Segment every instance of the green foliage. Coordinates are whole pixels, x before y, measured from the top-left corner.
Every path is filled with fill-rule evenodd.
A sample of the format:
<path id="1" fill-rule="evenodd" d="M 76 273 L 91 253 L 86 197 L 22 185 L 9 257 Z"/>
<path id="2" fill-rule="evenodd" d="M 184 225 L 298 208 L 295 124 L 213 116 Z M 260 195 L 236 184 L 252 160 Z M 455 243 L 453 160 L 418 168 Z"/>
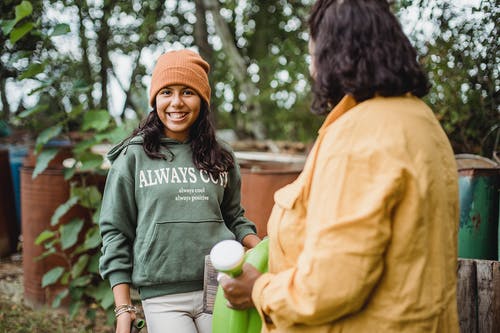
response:
<path id="1" fill-rule="evenodd" d="M 99 250 L 102 242 L 94 212 L 99 210 L 101 199 L 100 189 L 95 185 L 86 184 L 86 179 L 83 175 L 79 182 L 72 182 L 69 200 L 58 207 L 53 216 L 51 223 L 53 229 L 44 231 L 36 238 L 36 243 L 44 246 L 45 252 L 39 257 L 40 261 L 49 256 L 54 255 L 63 258 L 66 265 L 56 267 L 44 274 L 42 284 L 42 288 L 58 283 L 65 287 L 55 298 L 52 305 L 56 307 L 60 306 L 62 299 L 70 297 L 70 315 L 74 317 L 85 304 L 88 309 L 92 308 L 92 304 L 97 304 L 112 314 L 113 300 L 113 293 L 109 287 L 109 282 L 101 279 L 98 272 L 98 259 L 100 255 Z M 65 218 L 71 210 L 78 207 L 83 208 L 87 211 L 86 218 L 80 217 L 69 219 Z"/>
<path id="2" fill-rule="evenodd" d="M 64 272 L 64 267 L 58 266 L 57 266 L 48 271 L 43 277 L 42 280 L 42 287 L 46 287 L 54 284 L 60 279 Z"/>
<path id="3" fill-rule="evenodd" d="M 38 155 L 37 160 L 37 161 L 32 177 L 35 178 L 46 169 L 50 161 L 57 155 L 58 151 L 57 149 L 45 149 Z"/>
<path id="4" fill-rule="evenodd" d="M 9 118 L 10 124 L 36 134 L 37 163 L 32 177 L 44 172 L 59 150 L 50 143 L 56 139 L 69 139 L 71 133 L 78 132 L 80 138 L 70 146 L 73 162 L 65 171 L 65 178 L 72 183 L 70 198 L 56 210 L 50 222 L 51 228 L 42 232 L 35 242 L 46 249 L 38 260 L 58 255 L 66 263 L 44 275 L 44 286 L 59 284 L 65 287 L 52 304 L 58 308 L 66 298 L 70 298 L 70 311 L 73 316 L 86 304 L 98 305 L 107 310 L 112 320 L 113 297 L 108 282 L 101 279 L 98 273 L 99 249 L 102 243 L 97 222 L 103 190 L 91 182 L 92 175 L 106 173 L 100 169 L 104 158 L 92 150 L 98 144 L 119 142 L 136 124 L 127 121 L 126 113 L 135 113 L 135 123 L 146 114 L 148 99 L 145 79 L 154 62 L 153 55 L 181 46 L 197 48 L 211 62 L 212 106 L 218 128 L 233 128 L 243 138 L 252 134 L 252 111 L 250 100 L 258 102 L 262 109 L 261 121 L 269 139 L 309 142 L 315 138 L 322 119 L 309 113 L 310 91 L 307 48 L 308 35 L 306 19 L 313 0 L 250 1 L 223 0 L 218 2 L 223 16 L 233 35 L 233 41 L 247 68 L 241 69 L 256 88 L 257 96 L 246 96 L 242 87 L 228 67 L 228 51 L 222 47 L 218 33 L 201 1 L 94 1 L 58 0 L 6 1 L 0 3 L 0 42 L 2 49 L 0 64 L 0 88 L 3 118 Z M 494 0 L 483 0 L 467 14 L 450 2 L 427 0 L 407 0 L 393 2 L 394 8 L 401 13 L 408 7 L 417 6 L 421 21 L 430 22 L 434 25 L 430 35 L 420 26 L 410 30 L 412 40 L 422 56 L 421 60 L 429 72 L 433 87 L 427 99 L 438 115 L 457 152 L 471 152 L 491 155 L 499 130 L 498 104 L 500 80 L 498 76 L 498 33 L 499 9 Z M 22 100 L 17 110 L 11 110 L 5 95 L 6 80 L 14 80 L 29 89 L 25 97 L 36 98 L 36 105 L 29 105 Z M 116 81 L 127 98 L 117 120 L 109 114 L 107 92 L 112 78 Z M 68 10 L 78 18 L 69 23 L 47 18 L 43 10 L 46 4 L 61 11 Z M 57 46 L 62 38 L 78 39 L 75 53 L 64 51 Z M 124 57 L 130 60 L 129 78 L 122 82 L 120 76 L 123 69 L 113 57 Z M 72 210 L 83 208 L 86 213 L 74 219 L 65 219 Z M 205 25 L 197 26 L 203 18 L 207 18 Z M 87 315 L 93 317 L 92 305 Z"/>
<path id="5" fill-rule="evenodd" d="M 456 153 L 473 153 L 491 157 L 497 144 L 500 133 L 500 80 L 498 64 L 500 60 L 498 23 L 500 19 L 500 8 L 494 0 L 485 0 L 460 6 L 454 2 L 423 0 L 405 1 L 402 7 L 419 6 L 420 22 L 426 22 L 426 25 L 417 25 L 411 32 L 411 36 L 421 55 L 421 60 L 427 71 L 433 86 L 426 100 L 434 109 L 451 141 Z"/>
<path id="6" fill-rule="evenodd" d="M 90 103 L 81 103 L 88 89 L 86 84 L 76 79 L 67 63 L 52 62 L 42 59 L 34 60 L 32 56 L 19 54 L 30 62 L 20 73 L 19 80 L 34 79 L 41 83 L 36 90 L 41 102 L 33 107 L 20 113 L 17 119 L 27 119 L 36 121 L 35 116 L 45 118 L 43 130 L 38 131 L 34 151 L 37 155 L 37 161 L 33 174 L 33 179 L 44 171 L 55 156 L 63 149 L 51 142 L 55 140 L 70 138 L 69 133 L 76 129 L 81 137 L 76 144 L 71 145 L 71 155 L 74 162 L 65 172 L 65 177 L 71 185 L 70 198 L 56 209 L 50 221 L 51 228 L 42 232 L 37 238 L 35 243 L 43 246 L 45 250 L 37 259 L 42 260 L 50 256 L 57 256 L 63 259 L 64 265 L 51 268 L 42 278 L 42 287 L 48 287 L 58 283 L 63 289 L 55 298 L 52 305 L 58 308 L 64 299 L 69 297 L 70 301 L 69 305 L 70 315 L 75 316 L 84 304 L 92 316 L 92 304 L 102 304 L 104 309 L 111 312 L 112 294 L 110 288 L 87 291 L 90 286 L 109 284 L 99 276 L 97 268 L 101 240 L 96 219 L 100 208 L 102 188 L 92 183 L 94 176 L 105 173 L 100 167 L 104 157 L 91 151 L 95 145 L 123 138 L 125 130 L 119 128 L 107 110 L 90 108 Z M 31 20 L 32 8 L 30 2 L 24 1 L 15 7 L 15 19 L 8 21 L 2 21 L 3 32 L 9 34 L 12 49 L 27 36 L 28 32 L 35 34 L 43 40 L 49 40 L 56 36 L 62 36 L 70 31 L 69 25 L 62 23 L 55 24 L 52 28 L 43 27 Z M 68 219 L 73 209 L 80 209 L 85 214 Z M 45 43 L 40 47 L 46 47 L 45 51 L 50 52 L 52 48 L 50 43 Z"/>
<path id="7" fill-rule="evenodd" d="M 29 1 L 24 1 L 15 7 L 15 18 L 12 20 L 7 20 L 1 23 L 2 31 L 5 35 L 10 34 L 10 39 L 13 44 L 28 32 L 29 32 L 29 29 L 26 33 L 20 34 L 19 31 L 24 31 L 26 26 L 31 26 L 32 29 L 34 25 L 30 22 L 26 22 L 20 26 L 16 26 L 20 21 L 26 17 L 31 15 L 33 11 L 33 7 Z"/>

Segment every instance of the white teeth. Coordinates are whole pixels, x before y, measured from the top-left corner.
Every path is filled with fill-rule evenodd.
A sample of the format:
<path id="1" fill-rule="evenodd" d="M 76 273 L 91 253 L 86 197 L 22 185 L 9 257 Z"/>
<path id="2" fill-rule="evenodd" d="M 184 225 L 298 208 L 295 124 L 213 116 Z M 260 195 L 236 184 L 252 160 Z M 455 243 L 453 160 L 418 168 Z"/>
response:
<path id="1" fill-rule="evenodd" d="M 168 116 L 171 118 L 175 119 L 179 119 L 183 118 L 186 114 L 187 113 L 168 113 Z"/>

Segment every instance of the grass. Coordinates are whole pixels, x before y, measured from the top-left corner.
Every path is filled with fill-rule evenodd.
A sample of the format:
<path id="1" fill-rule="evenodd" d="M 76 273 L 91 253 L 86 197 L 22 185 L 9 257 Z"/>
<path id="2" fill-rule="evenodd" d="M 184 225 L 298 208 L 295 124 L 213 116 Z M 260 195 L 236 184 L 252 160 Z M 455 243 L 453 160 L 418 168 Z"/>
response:
<path id="1" fill-rule="evenodd" d="M 0 333 L 93 333 L 115 333 L 114 326 L 107 323 L 105 311 L 100 308 L 95 308 L 95 316 L 91 318 L 87 317 L 86 312 L 87 309 L 81 309 L 81 312 L 74 318 L 70 318 L 68 311 L 64 309 L 53 309 L 48 305 L 35 309 L 23 304 L 23 279 L 22 262 L 16 255 L 15 259 L 9 258 L 0 258 Z M 142 307 L 138 300 L 136 305 L 142 313 Z M 143 328 L 140 333 L 147 333 L 147 328 Z"/>
<path id="2" fill-rule="evenodd" d="M 24 305 L 13 302 L 10 299 L 0 296 L 0 332 L 19 333 L 109 333 L 114 332 L 114 328 L 105 322 L 105 317 L 103 313 L 98 313 L 96 320 L 87 319 L 83 313 L 72 320 L 66 311 L 62 310 L 57 310 L 49 308 L 45 308 L 34 310 Z"/>

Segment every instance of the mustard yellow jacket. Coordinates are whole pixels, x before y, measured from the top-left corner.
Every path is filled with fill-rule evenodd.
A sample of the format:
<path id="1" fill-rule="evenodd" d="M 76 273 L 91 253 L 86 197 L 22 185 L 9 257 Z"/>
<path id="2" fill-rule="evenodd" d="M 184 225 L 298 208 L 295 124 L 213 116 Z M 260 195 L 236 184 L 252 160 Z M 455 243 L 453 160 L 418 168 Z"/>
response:
<path id="1" fill-rule="evenodd" d="M 409 95 L 404 97 L 374 98 L 356 105 L 353 98 L 346 96 L 332 111 L 319 131 L 319 135 L 298 180 L 274 193 L 275 204 L 268 223 L 270 246 L 269 272 L 257 279 L 251 297 L 262 317 L 265 313 L 273 322 L 263 324 L 263 332 L 315 332 L 372 333 L 459 332 L 456 299 L 457 237 L 458 225 L 458 179 L 455 160 L 449 141 L 431 110 L 418 98 Z"/>

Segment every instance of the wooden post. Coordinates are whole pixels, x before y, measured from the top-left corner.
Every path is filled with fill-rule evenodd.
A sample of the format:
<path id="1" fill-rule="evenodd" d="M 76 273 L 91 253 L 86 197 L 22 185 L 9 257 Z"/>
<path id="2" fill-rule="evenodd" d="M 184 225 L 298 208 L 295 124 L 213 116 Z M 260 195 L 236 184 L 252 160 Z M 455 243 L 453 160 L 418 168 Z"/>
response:
<path id="1" fill-rule="evenodd" d="M 477 280 L 478 316 L 478 331 L 482 333 L 495 333 L 500 332 L 500 284 L 499 286 L 500 278 L 500 263 L 495 261 L 483 260 L 476 260 Z"/>
<path id="2" fill-rule="evenodd" d="M 458 270 L 457 275 L 458 279 L 457 292 L 457 298 L 459 319 L 460 329 L 462 333 L 478 333 L 477 297 L 476 261 L 461 258 L 458 262 Z"/>

